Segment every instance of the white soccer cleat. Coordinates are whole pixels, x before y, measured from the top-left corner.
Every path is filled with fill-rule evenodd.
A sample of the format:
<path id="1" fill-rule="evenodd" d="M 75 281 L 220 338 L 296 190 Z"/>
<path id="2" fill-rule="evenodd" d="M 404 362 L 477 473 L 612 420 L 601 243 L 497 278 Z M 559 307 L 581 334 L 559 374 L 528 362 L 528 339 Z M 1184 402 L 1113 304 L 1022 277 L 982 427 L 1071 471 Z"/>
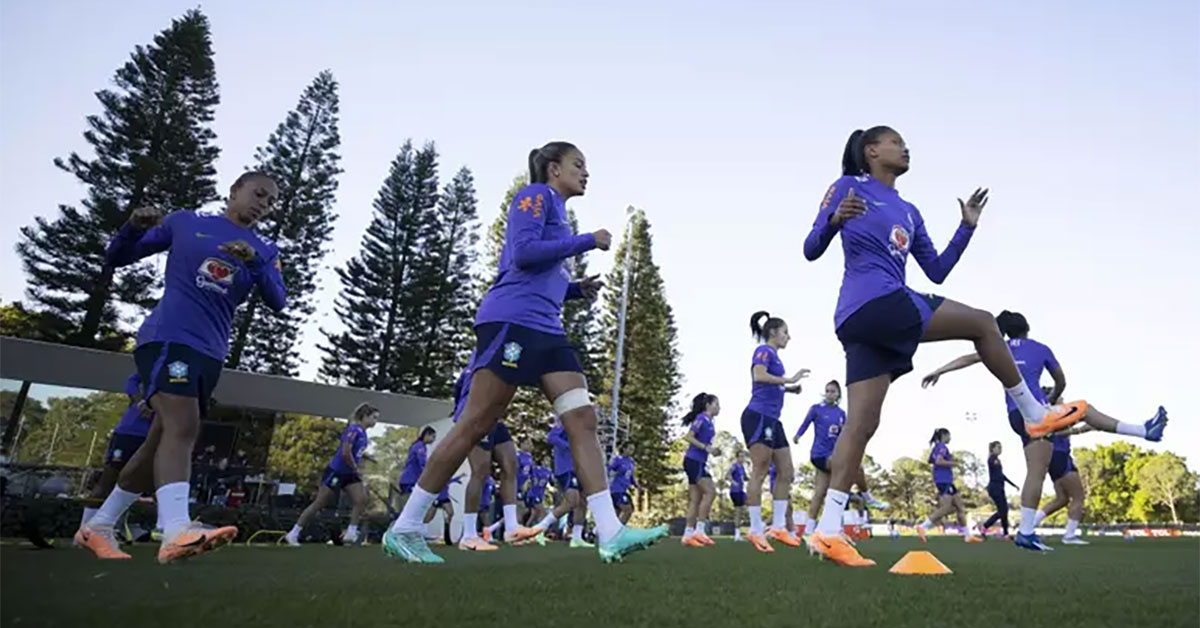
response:
<path id="1" fill-rule="evenodd" d="M 1068 537 L 1064 536 L 1061 540 L 1061 543 L 1065 545 L 1084 545 L 1082 546 L 1090 545 L 1090 542 L 1086 541 L 1082 539 L 1077 536 Z"/>
<path id="2" fill-rule="evenodd" d="M 294 536 L 290 534 L 283 536 L 283 538 L 286 544 L 292 547 L 300 547 L 300 542 L 298 536 Z"/>

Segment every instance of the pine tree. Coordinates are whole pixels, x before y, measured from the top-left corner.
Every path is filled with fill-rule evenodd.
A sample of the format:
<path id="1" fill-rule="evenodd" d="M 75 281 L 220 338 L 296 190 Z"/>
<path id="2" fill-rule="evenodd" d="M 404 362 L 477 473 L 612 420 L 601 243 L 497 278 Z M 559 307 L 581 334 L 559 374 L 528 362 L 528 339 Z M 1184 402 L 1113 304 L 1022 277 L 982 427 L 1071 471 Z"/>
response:
<path id="1" fill-rule="evenodd" d="M 301 328 L 315 311 L 314 299 L 318 266 L 325 254 L 336 216 L 332 209 L 338 184 L 336 178 L 340 171 L 337 82 L 329 71 L 324 71 L 305 89 L 297 105 L 256 152 L 256 169 L 271 174 L 280 189 L 276 209 L 260 223 L 258 230 L 279 247 L 284 281 L 288 294 L 288 308 L 280 314 L 263 307 L 257 290 L 235 315 L 227 367 L 294 377 L 300 363 L 298 346 Z"/>
<path id="2" fill-rule="evenodd" d="M 88 116 L 84 137 L 96 154 L 91 160 L 73 152 L 68 159 L 55 159 L 55 164 L 88 188 L 82 211 L 67 205 L 60 205 L 60 216 L 52 221 L 37 217 L 35 225 L 23 227 L 17 250 L 28 278 L 27 296 L 54 320 L 69 322 L 68 331 L 57 333 L 55 340 L 78 345 L 120 349 L 129 335 L 119 327 L 119 302 L 145 308 L 154 304 L 150 293 L 156 275 L 147 263 L 116 270 L 103 264 L 106 243 L 135 207 L 153 205 L 167 211 L 196 209 L 217 198 L 213 163 L 219 153 L 210 125 L 219 97 L 207 17 L 193 9 L 155 37 L 153 44 L 136 47 L 129 61 L 114 74 L 115 90 L 104 89 L 96 93 L 103 112 Z"/>
<path id="3" fill-rule="evenodd" d="M 336 334 L 322 329 L 328 343 L 319 347 L 326 353 L 320 371 L 321 378 L 358 387 L 423 394 L 423 390 L 415 388 L 415 366 L 421 359 L 418 334 L 428 322 L 424 318 L 421 288 L 429 283 L 421 274 L 425 269 L 424 241 L 436 228 L 438 192 L 436 147 L 431 143 L 416 151 L 408 140 L 396 158 L 374 204 L 374 214 L 362 241 L 361 252 L 336 271 L 343 286 L 335 304 L 335 311 L 346 330 Z"/>
<path id="4" fill-rule="evenodd" d="M 428 323 L 416 330 L 422 358 L 414 366 L 415 384 L 410 388 L 431 396 L 445 397 L 450 395 L 454 381 L 474 343 L 473 334 L 468 333 L 474 316 L 474 289 L 471 271 L 474 266 L 478 241 L 477 210 L 473 177 L 469 169 L 464 167 L 444 189 L 439 200 L 436 214 L 425 237 L 421 256 L 417 300 L 422 304 L 422 316 Z"/>
<path id="5" fill-rule="evenodd" d="M 678 414 L 672 402 L 681 385 L 675 323 L 658 267 L 653 261 L 650 225 L 640 209 L 632 218 L 631 236 L 623 239 L 614 256 L 614 266 L 607 276 L 604 298 L 603 338 L 608 341 L 605 359 L 601 366 L 603 388 L 599 395 L 602 406 L 610 405 L 622 284 L 624 276 L 625 247 L 632 247 L 623 367 L 621 379 L 620 412 L 630 418 L 629 439 L 636 444 L 635 459 L 643 487 L 652 492 L 671 481 L 674 470 L 667 465 L 671 436 L 669 421 Z"/>

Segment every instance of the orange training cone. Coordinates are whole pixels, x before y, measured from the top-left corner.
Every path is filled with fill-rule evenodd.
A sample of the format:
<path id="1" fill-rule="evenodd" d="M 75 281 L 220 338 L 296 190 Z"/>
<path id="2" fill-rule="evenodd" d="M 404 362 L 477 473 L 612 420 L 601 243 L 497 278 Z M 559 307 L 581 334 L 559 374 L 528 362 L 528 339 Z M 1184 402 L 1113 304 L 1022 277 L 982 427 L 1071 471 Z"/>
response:
<path id="1" fill-rule="evenodd" d="M 907 575 L 934 575 L 949 574 L 954 573 L 928 551 L 910 551 L 903 557 L 890 569 L 888 573 Z"/>

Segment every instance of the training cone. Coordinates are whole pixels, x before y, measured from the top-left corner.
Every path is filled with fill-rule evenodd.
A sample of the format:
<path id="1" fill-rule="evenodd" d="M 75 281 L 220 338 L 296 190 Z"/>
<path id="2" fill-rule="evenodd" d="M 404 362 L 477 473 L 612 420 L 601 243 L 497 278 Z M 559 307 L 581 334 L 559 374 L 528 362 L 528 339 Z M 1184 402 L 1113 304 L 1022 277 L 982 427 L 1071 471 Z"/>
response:
<path id="1" fill-rule="evenodd" d="M 933 554 L 927 551 L 910 551 L 903 557 L 890 569 L 889 573 L 905 575 L 937 575 L 954 573 L 936 558 Z"/>

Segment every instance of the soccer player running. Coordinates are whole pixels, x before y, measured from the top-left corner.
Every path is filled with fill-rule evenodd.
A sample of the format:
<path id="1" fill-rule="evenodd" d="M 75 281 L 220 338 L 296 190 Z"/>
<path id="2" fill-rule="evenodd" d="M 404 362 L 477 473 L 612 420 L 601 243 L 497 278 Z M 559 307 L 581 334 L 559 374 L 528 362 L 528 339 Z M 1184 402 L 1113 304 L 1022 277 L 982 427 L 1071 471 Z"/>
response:
<path id="1" fill-rule="evenodd" d="M 521 442 L 516 454 L 517 467 L 516 476 L 516 498 L 517 530 L 525 522 L 528 515 L 525 496 L 535 464 L 533 456 L 530 452 L 532 448 L 532 441 L 526 436 Z M 485 529 L 483 535 L 485 541 L 491 542 L 494 534 L 502 527 L 506 530 L 510 530 L 512 526 L 507 526 L 503 516 Z M 513 543 L 520 543 L 518 540 Z"/>
<path id="2" fill-rule="evenodd" d="M 1055 488 L 1055 498 L 1039 509 L 1035 518 L 1035 526 L 1040 525 L 1042 521 L 1063 508 L 1068 508 L 1067 524 L 1061 542 L 1066 545 L 1090 545 L 1078 536 L 1078 530 L 1083 514 L 1084 486 L 1073 461 L 1071 454 L 1070 436 L 1092 430 L 1089 425 L 1077 426 L 1066 432 L 1053 435 L 1052 440 L 1053 450 L 1048 471 Z"/>
<path id="3" fill-rule="evenodd" d="M 496 461 L 500 470 L 500 498 L 505 525 L 504 542 L 517 543 L 536 536 L 538 531 L 520 526 L 517 517 L 517 452 L 508 429 L 503 421 L 497 420 L 489 433 L 470 450 L 468 457 L 471 473 L 466 486 L 464 498 L 463 533 L 458 544 L 459 550 L 474 551 L 492 551 L 499 549 L 485 538 L 480 538 L 477 529 L 478 513 L 490 507 L 491 490 L 484 487 L 485 482 L 492 479 L 492 462 Z M 455 384 L 456 407 L 453 422 L 458 423 L 470 392 L 472 367 L 476 356 L 472 355 L 466 368 Z"/>
<path id="4" fill-rule="evenodd" d="M 156 415 L 145 441 L 119 474 L 117 484 L 94 517 L 77 532 L 76 541 L 102 558 L 129 558 L 114 545 L 113 525 L 142 492 L 154 487 L 164 533 L 157 560 L 165 564 L 202 553 L 233 540 L 238 530 L 231 525 L 214 530 L 190 519 L 188 508 L 191 453 L 226 358 L 234 310 L 257 288 L 266 306 L 281 312 L 287 302 L 277 247 L 253 231 L 253 226 L 272 211 L 279 192 L 274 180 L 262 172 L 246 172 L 234 182 L 223 214 L 205 214 L 181 210 L 163 217 L 158 208 L 138 207 L 109 243 L 104 262 L 108 268 L 127 266 L 149 256 L 168 250 L 162 298 L 140 327 L 134 357 L 146 402 Z"/>
<path id="5" fill-rule="evenodd" d="M 153 411 L 143 402 L 139 375 L 133 373 L 126 381 L 124 391 L 129 400 L 129 405 L 114 429 L 109 441 L 105 458 L 105 465 L 100 476 L 91 489 L 89 496 L 90 503 L 101 505 L 117 484 L 119 473 L 145 440 L 152 423 Z M 81 523 L 81 528 L 88 523 L 99 509 L 92 507 L 84 507 Z"/>
<path id="6" fill-rule="evenodd" d="M 740 542 L 744 540 L 741 535 L 740 520 L 745 508 L 746 500 L 746 495 L 744 486 L 747 476 L 745 469 L 746 457 L 745 451 L 738 450 L 735 462 L 731 465 L 728 472 L 729 486 L 728 493 L 734 509 L 734 542 Z"/>
<path id="7" fill-rule="evenodd" d="M 575 474 L 575 466 L 568 434 L 561 420 L 557 418 L 552 428 L 547 434 L 547 440 L 552 446 L 554 464 L 555 484 L 559 494 L 559 503 L 534 529 L 540 532 L 551 529 L 559 519 L 570 512 L 573 524 L 570 540 L 570 547 L 576 549 L 592 549 L 593 545 L 585 540 L 583 535 L 587 512 L 587 505 L 580 494 L 578 478 Z M 608 502 L 611 506 L 611 496 Z"/>
<path id="8" fill-rule="evenodd" d="M 354 410 L 347 426 L 343 431 L 337 450 L 323 473 L 316 498 L 300 515 L 297 521 L 284 539 L 290 546 L 298 547 L 300 543 L 300 534 L 309 521 L 328 505 L 336 492 L 344 490 L 350 495 L 352 506 L 349 524 L 342 537 L 343 543 L 358 543 L 358 526 L 367 503 L 367 492 L 359 471 L 359 464 L 369 442 L 366 430 L 376 425 L 380 413 L 378 409 L 367 403 L 361 403 Z"/>
<path id="9" fill-rule="evenodd" d="M 961 223 L 946 250 L 939 255 L 928 236 L 921 213 L 895 190 L 895 180 L 909 170 L 909 152 L 901 136 L 887 126 L 852 132 L 842 156 L 843 176 L 828 188 L 803 250 L 808 261 L 819 259 L 837 234 L 841 234 L 845 271 L 835 315 L 835 329 L 847 355 L 848 417 L 830 460 L 831 478 L 815 540 L 821 554 L 843 566 L 871 566 L 875 562 L 864 558 L 839 532 L 843 511 L 867 444 L 878 426 L 883 402 L 891 382 L 913 369 L 911 359 L 919 343 L 956 339 L 973 341 L 979 355 L 1019 408 L 1027 432 L 1040 436 L 1076 422 L 1087 406 L 1081 402 L 1055 408 L 1046 408 L 1024 382 L 990 314 L 941 297 L 917 293 L 906 286 L 905 267 L 910 251 L 929 278 L 940 285 L 957 263 L 976 227 L 988 198 L 986 189 L 979 189 L 965 201 L 960 200 Z"/>
<path id="10" fill-rule="evenodd" d="M 608 468 L 609 473 L 610 491 L 614 506 L 617 510 L 619 520 L 625 525 L 633 514 L 633 504 L 629 491 L 634 487 L 638 486 L 634 475 L 636 467 L 633 457 L 635 446 L 632 441 L 627 441 L 620 447 L 620 453 L 611 459 Z"/>
<path id="11" fill-rule="evenodd" d="M 787 347 L 790 337 L 787 323 L 761 310 L 752 315 L 750 322 L 751 332 L 761 344 L 755 349 L 752 359 L 752 398 L 741 416 L 741 425 L 745 444 L 749 450 L 752 466 L 747 492 L 750 528 L 747 538 L 758 551 L 769 553 L 775 551 L 766 539 L 770 538 L 797 548 L 801 543 L 788 528 L 786 518 L 794 472 L 789 445 L 780 419 L 785 393 L 799 393 L 801 388 L 798 382 L 809 375 L 809 369 L 802 369 L 790 378 L 785 377 L 785 370 L 777 352 Z M 773 505 L 773 519 L 771 527 L 765 531 L 762 516 L 762 486 L 771 463 L 777 463 L 780 470 L 778 481 L 772 483 Z"/>
<path id="12" fill-rule="evenodd" d="M 987 494 L 992 500 L 998 510 L 979 527 L 980 535 L 986 538 L 986 531 L 998 521 L 1002 526 L 1004 537 L 1009 537 L 1008 502 L 1005 492 L 1005 482 L 1020 491 L 1020 487 L 1004 475 L 1002 463 L 999 457 L 1002 452 L 1002 446 L 1000 441 L 992 441 L 989 446 L 989 455 L 987 460 L 989 476 L 987 488 Z"/>
<path id="13" fill-rule="evenodd" d="M 552 470 L 545 465 L 537 464 L 532 468 L 528 487 L 525 493 L 524 499 L 527 510 L 526 522 L 541 521 L 546 514 L 544 504 L 546 490 L 553 476 Z M 538 533 L 539 542 L 544 543 L 544 534 Z"/>
<path id="14" fill-rule="evenodd" d="M 462 417 L 433 454 L 401 516 L 385 536 L 386 552 L 410 562 L 444 562 L 426 546 L 418 531 L 420 513 L 432 499 L 432 491 L 444 482 L 505 412 L 518 386 L 540 386 L 568 433 L 579 481 L 595 518 L 599 553 L 603 561 L 616 561 L 666 535 L 665 525 L 644 531 L 620 524 L 608 491 L 603 454 L 596 435 L 597 418 L 576 352 L 562 327 L 562 305 L 565 298 L 595 298 L 601 285 L 596 276 L 572 284 L 566 266 L 567 260 L 593 249 L 609 250 L 612 238 L 607 229 L 588 234 L 573 234 L 564 202 L 585 192 L 589 175 L 583 153 L 569 142 L 552 142 L 529 153 L 530 184 L 520 190 L 511 202 L 497 277 L 482 301 L 476 316 L 477 349 L 471 388 Z"/>
<path id="15" fill-rule="evenodd" d="M 404 465 L 396 485 L 400 502 L 398 507 L 402 509 L 407 504 L 418 479 L 423 471 L 427 462 L 428 446 L 436 440 L 437 436 L 436 430 L 428 425 L 422 428 L 417 438 L 409 447 Z M 424 509 L 428 509 L 430 505 L 426 505 Z"/>
<path id="16" fill-rule="evenodd" d="M 689 445 L 684 455 L 683 466 L 689 486 L 688 502 L 686 514 L 686 526 L 681 542 L 684 546 L 697 547 L 711 546 L 716 544 L 706 533 L 706 526 L 716 494 L 716 488 L 706 467 L 709 454 L 721 455 L 711 444 L 715 435 L 714 418 L 720 413 L 720 403 L 716 396 L 702 392 L 694 397 L 690 412 L 684 416 L 682 422 L 688 429 L 683 438 Z"/>
<path id="17" fill-rule="evenodd" d="M 829 458 L 832 454 L 838 437 L 846 419 L 845 412 L 838 406 L 842 393 L 840 383 L 834 379 L 825 385 L 823 401 L 812 406 L 793 438 L 793 443 L 797 445 L 811 424 L 814 430 L 814 435 L 810 453 L 810 461 L 815 470 L 813 495 L 803 523 L 803 534 L 810 536 L 815 531 L 817 524 L 816 518 L 819 512 L 828 488 L 830 479 Z M 870 493 L 861 463 L 853 483 L 859 487 L 861 498 L 866 506 L 879 509 L 886 509 L 888 504 L 877 499 Z"/>
<path id="18" fill-rule="evenodd" d="M 929 528 L 940 523 L 941 519 L 952 512 L 956 513 L 957 522 L 964 535 L 964 541 L 973 543 L 982 541 L 982 539 L 972 534 L 967 525 L 964 505 L 954 483 L 953 468 L 953 457 L 947 446 L 951 439 L 950 431 L 945 428 L 937 428 L 930 439 L 931 451 L 928 459 L 932 466 L 933 479 L 938 495 L 936 508 L 917 528 L 918 535 L 924 543 L 927 539 L 927 532 Z"/>
<path id="19" fill-rule="evenodd" d="M 1057 403 L 1066 387 L 1065 373 L 1049 347 L 1028 337 L 1030 326 L 1023 315 L 1005 310 L 995 318 L 994 327 L 1008 339 L 1005 347 L 1019 366 L 1019 373 L 1026 390 L 1030 390 L 1038 404 Z M 1054 445 L 1053 438 L 1045 438 L 1050 432 L 1033 434 L 1018 399 L 1010 395 L 1006 400 L 1010 426 L 1022 440 L 1027 466 L 1026 478 L 1022 488 L 1020 525 L 1014 542 L 1017 546 L 1034 551 L 1047 551 L 1051 549 L 1040 540 L 1035 533 L 1037 511 L 1041 498 L 1043 483 L 1053 460 Z M 1160 406 L 1152 418 L 1140 424 L 1122 422 L 1091 407 L 1084 406 L 1081 419 L 1091 428 L 1100 431 L 1140 437 L 1153 442 L 1161 441 L 1168 419 L 1166 410 Z M 941 375 L 958 370 L 982 361 L 987 365 L 987 359 L 981 351 L 960 357 L 937 369 L 923 379 L 923 387 L 936 385 Z M 1054 387 L 1049 396 L 1044 394 L 1039 384 L 1042 372 L 1049 372 L 1054 381 Z"/>

